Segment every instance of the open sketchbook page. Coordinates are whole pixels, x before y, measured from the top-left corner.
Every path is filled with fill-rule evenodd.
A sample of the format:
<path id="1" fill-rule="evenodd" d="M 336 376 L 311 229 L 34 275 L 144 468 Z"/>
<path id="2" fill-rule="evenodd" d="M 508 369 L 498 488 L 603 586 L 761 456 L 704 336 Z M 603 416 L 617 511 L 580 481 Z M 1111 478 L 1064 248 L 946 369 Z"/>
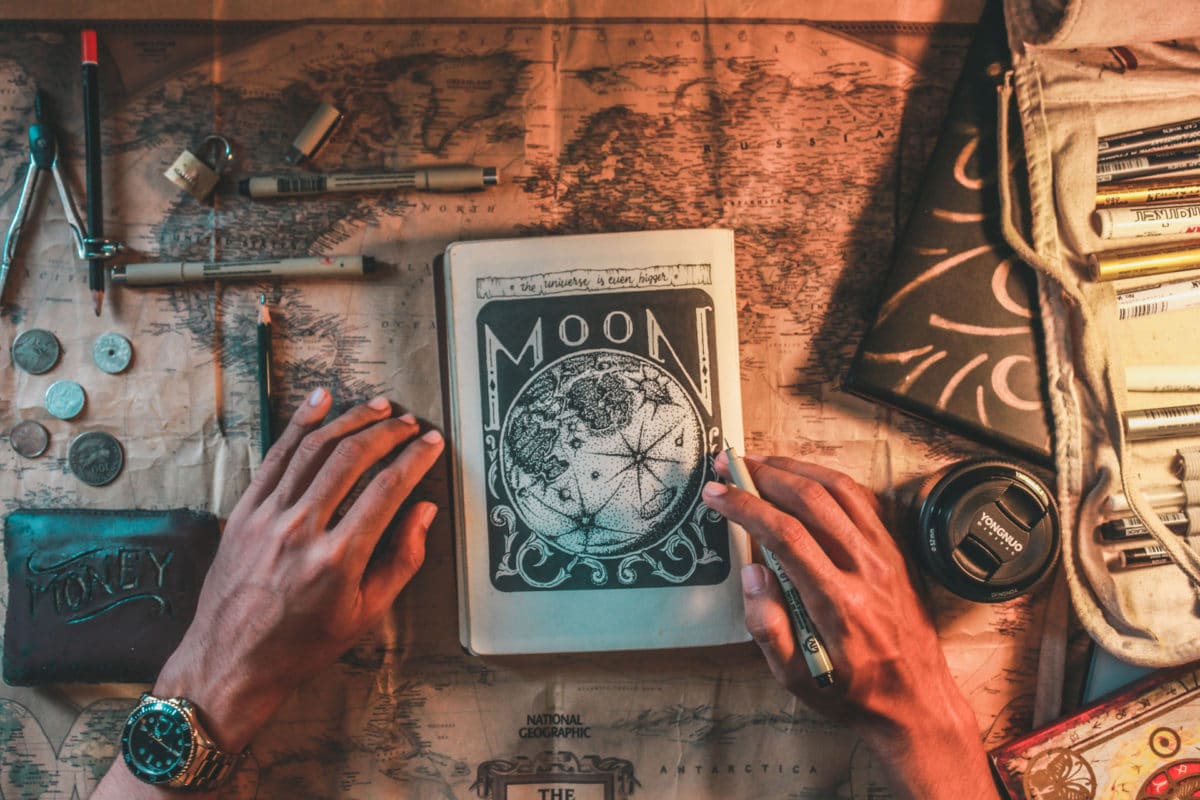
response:
<path id="1" fill-rule="evenodd" d="M 460 550 L 460 598 L 465 644 L 479 653 L 641 649 L 746 641 L 742 620 L 738 571 L 747 559 L 747 540 L 701 502 L 701 485 L 716 478 L 711 464 L 726 440 L 742 441 L 732 231 L 684 230 L 457 243 L 446 254 L 451 431 L 456 459 L 453 481 Z"/>

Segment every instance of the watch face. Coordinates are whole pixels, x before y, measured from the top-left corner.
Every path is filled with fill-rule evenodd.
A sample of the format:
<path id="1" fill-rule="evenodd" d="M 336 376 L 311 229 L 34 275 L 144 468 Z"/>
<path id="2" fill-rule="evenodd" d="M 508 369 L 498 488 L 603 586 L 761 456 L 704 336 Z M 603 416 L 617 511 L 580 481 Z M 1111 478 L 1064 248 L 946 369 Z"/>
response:
<path id="1" fill-rule="evenodd" d="M 192 729 L 184 713 L 174 705 L 163 701 L 151 701 L 135 709 L 126 724 L 122 737 L 122 750 L 125 761 L 135 776 L 148 783 L 159 784 L 169 782 L 180 774 L 187 765 L 193 746 L 193 734 Z"/>

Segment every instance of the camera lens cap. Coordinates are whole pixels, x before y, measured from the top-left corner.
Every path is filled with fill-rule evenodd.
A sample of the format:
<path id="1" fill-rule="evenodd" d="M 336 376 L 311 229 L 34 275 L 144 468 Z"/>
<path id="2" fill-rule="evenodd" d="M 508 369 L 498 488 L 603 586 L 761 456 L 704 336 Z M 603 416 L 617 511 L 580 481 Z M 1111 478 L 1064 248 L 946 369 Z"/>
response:
<path id="1" fill-rule="evenodd" d="M 975 460 L 954 465 L 931 477 L 921 489 L 917 515 L 917 553 L 926 570 L 954 593 L 976 602 L 998 602 L 1011 599 L 1030 590 L 1057 565 L 1061 533 L 1059 518 L 1052 494 L 1036 475 L 1013 463 L 1001 460 Z"/>

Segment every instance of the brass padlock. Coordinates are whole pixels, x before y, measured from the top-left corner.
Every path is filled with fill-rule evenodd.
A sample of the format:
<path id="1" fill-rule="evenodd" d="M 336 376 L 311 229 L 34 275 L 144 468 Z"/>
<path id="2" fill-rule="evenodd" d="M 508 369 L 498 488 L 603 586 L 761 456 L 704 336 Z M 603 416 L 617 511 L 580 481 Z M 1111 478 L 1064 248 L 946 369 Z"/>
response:
<path id="1" fill-rule="evenodd" d="M 221 172 L 233 161 L 233 151 L 228 141 L 221 136 L 213 135 L 206 138 L 198 149 L 202 152 L 211 145 L 213 154 L 211 164 L 203 160 L 186 148 L 164 174 L 167 179 L 202 202 L 206 201 L 220 179 Z"/>

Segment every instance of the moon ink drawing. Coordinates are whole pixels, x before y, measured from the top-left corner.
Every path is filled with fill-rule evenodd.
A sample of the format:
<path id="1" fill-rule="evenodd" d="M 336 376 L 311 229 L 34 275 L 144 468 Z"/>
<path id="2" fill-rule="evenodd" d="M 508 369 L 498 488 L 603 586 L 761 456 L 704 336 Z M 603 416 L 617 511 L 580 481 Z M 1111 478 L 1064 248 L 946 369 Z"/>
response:
<path id="1" fill-rule="evenodd" d="M 713 476 L 711 463 L 721 441 L 711 297 L 697 288 L 495 300 L 479 310 L 478 325 L 484 418 L 491 580 L 501 591 L 611 589 L 709 584 L 722 581 L 729 571 L 729 544 L 725 521 L 701 503 L 700 487 Z"/>

